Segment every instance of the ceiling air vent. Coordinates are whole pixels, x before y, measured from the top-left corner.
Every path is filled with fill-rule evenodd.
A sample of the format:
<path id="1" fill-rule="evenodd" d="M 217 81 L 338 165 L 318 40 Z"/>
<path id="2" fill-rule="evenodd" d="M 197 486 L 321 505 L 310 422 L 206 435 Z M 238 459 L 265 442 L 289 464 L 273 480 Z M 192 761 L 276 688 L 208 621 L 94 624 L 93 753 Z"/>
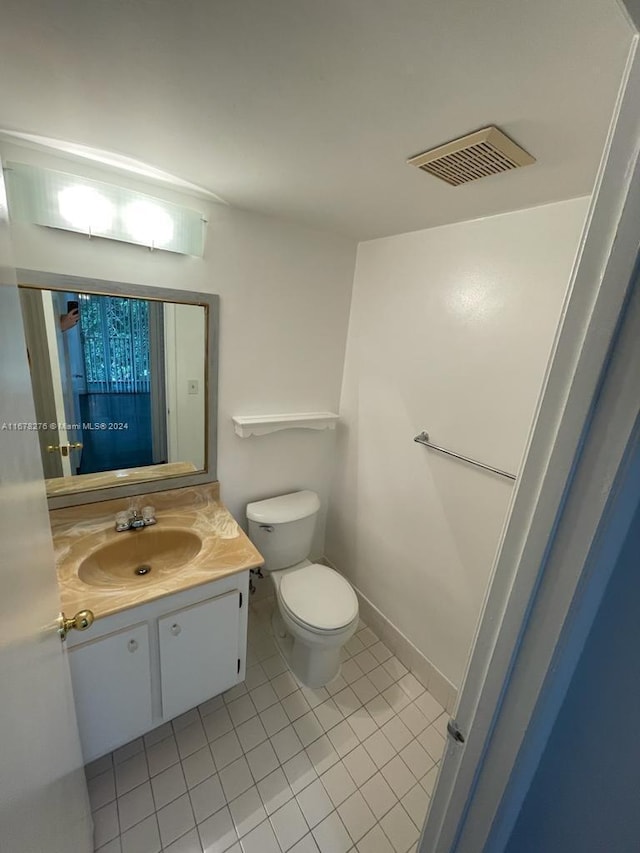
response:
<path id="1" fill-rule="evenodd" d="M 457 186 L 474 180 L 534 163 L 536 159 L 520 147 L 496 127 L 491 126 L 452 141 L 411 158 L 407 162 L 439 178 L 452 186 Z"/>

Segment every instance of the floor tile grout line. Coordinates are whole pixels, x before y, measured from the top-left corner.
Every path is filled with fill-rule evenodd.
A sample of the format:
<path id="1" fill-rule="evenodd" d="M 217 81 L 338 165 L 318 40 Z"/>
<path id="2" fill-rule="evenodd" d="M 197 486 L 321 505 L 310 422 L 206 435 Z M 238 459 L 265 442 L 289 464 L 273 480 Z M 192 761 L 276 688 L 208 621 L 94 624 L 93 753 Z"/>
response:
<path id="1" fill-rule="evenodd" d="M 187 790 L 182 792 L 175 797 L 165 803 L 160 807 L 158 808 L 156 805 L 156 810 L 155 812 L 156 816 L 159 811 L 160 811 L 165 807 L 178 799 L 183 796 L 185 796 L 185 794 L 189 796 L 190 805 L 191 809 L 194 819 L 194 826 L 196 827 L 199 825 L 196 820 L 192 805 L 191 803 L 190 792 L 194 788 L 198 786 L 196 785 L 191 788 L 187 788 Z M 358 746 L 363 745 L 363 742 L 359 742 L 359 743 L 347 752 L 342 756 L 341 756 L 337 753 L 339 757 L 337 762 L 335 762 L 333 766 L 334 766 L 339 763 L 342 763 L 353 782 L 356 786 L 356 790 L 360 790 L 362 786 L 359 786 L 356 781 L 353 777 L 348 768 L 344 763 L 344 758 L 351 754 L 354 750 L 358 748 Z M 300 793 L 312 784 L 317 780 L 320 780 L 322 783 L 322 776 L 325 773 L 318 775 L 317 771 L 315 771 L 315 767 L 314 770 L 316 773 L 316 777 L 310 782 L 305 785 L 297 792 L 293 793 L 293 795 L 292 799 L 297 799 L 298 794 Z M 251 789 L 246 789 L 246 790 L 229 800 L 226 799 L 226 794 L 225 797 L 225 805 L 220 807 L 221 808 L 216 811 L 211 814 L 216 814 L 221 810 L 226 807 L 230 806 L 230 804 L 234 802 L 241 796 Z M 406 764 L 403 760 L 398 751 L 396 751 L 396 755 L 393 757 L 399 757 L 409 772 L 410 772 L 414 779 L 415 784 L 413 787 L 420 784 L 420 779 L 425 777 L 416 778 L 413 772 Z M 382 771 L 393 759 L 394 758 L 390 759 L 379 767 L 376 764 L 376 773 L 372 774 L 372 776 L 363 783 L 363 785 L 372 778 L 379 773 L 382 773 Z M 250 766 L 249 769 L 252 776 L 253 782 L 254 783 L 252 787 L 256 787 L 257 789 L 258 784 L 262 781 L 268 777 L 263 777 L 259 780 L 256 781 L 255 777 L 252 772 Z M 141 818 L 141 820 L 133 824 L 124 831 L 125 832 L 142 822 L 142 821 L 147 819 L 151 815 L 146 815 L 145 817 Z M 294 758 L 298 755 L 300 755 L 302 751 L 306 752 L 306 748 L 303 748 L 303 749 L 296 753 L 288 759 L 285 762 L 285 764 L 292 758 Z M 214 775 L 219 775 L 219 773 L 217 770 L 214 774 L 212 774 L 208 777 L 207 777 L 199 783 L 197 784 L 201 784 L 209 779 Z M 284 765 L 283 763 L 279 762 L 278 767 L 271 771 L 270 770 L 271 773 L 278 769 L 283 769 Z M 133 789 L 131 789 L 131 791 L 135 790 L 148 782 L 152 781 L 149 779 L 137 786 Z M 167 768 L 165 768 L 165 770 L 175 766 L 178 764 L 182 764 L 182 760 L 179 759 L 178 762 L 175 763 Z M 154 807 L 156 804 L 156 800 L 155 796 L 153 792 L 153 788 L 151 785 L 151 790 L 152 796 L 154 803 Z M 402 802 L 402 798 L 397 798 L 396 802 L 400 803 Z M 201 822 L 203 822 L 213 815 L 210 815 L 206 817 L 208 818 L 204 818 Z M 260 794 L 262 805 L 266 805 Z M 434 764 L 430 770 L 434 768 L 438 764 Z M 182 768 L 181 767 L 183 774 L 184 776 L 184 769 Z M 334 809 L 335 811 L 336 809 L 336 812 L 339 806 Z M 109 803 L 104 804 L 108 806 Z M 129 791 L 125 793 L 130 793 L 130 791 Z M 191 831 L 192 828 L 187 831 Z M 270 818 L 270 815 L 267 816 Z M 159 775 L 161 774 L 157 774 L 155 775 Z M 267 776 L 269 775 L 271 774 L 267 774 Z M 323 786 L 324 788 L 324 784 L 323 782 Z M 309 828 L 310 830 L 311 832 L 311 828 Z M 315 741 L 311 742 L 314 743 Z M 163 771 L 160 772 L 164 772 L 164 769 Z M 237 760 L 239 759 L 234 759 Z M 228 766 L 230 765 L 225 765 Z M 226 768 L 221 768 L 224 769 Z M 330 769 L 332 768 L 327 768 Z M 427 773 L 429 772 L 428 770 Z M 154 778 L 156 777 L 151 777 Z M 109 801 L 112 802 L 114 801 Z M 125 833 L 120 833 L 123 834 Z"/>
<path id="2" fill-rule="evenodd" d="M 368 678 L 369 672 L 382 666 L 393 657 L 392 653 L 382 661 L 373 655 L 377 662 L 376 666 L 356 678 L 344 683 L 340 688 L 328 693 L 328 697 L 321 702 L 307 708 L 303 713 L 292 719 L 287 711 L 284 707 L 284 700 L 297 693 L 302 693 L 303 698 L 306 700 L 302 691 L 304 687 L 293 675 L 288 667 L 286 662 L 282 657 L 279 650 L 276 645 L 276 653 L 257 660 L 251 664 L 246 666 L 248 670 L 252 666 L 260 666 L 262 673 L 267 679 L 249 689 L 244 682 L 242 684 L 244 688 L 243 692 L 238 694 L 231 699 L 226 699 L 224 693 L 221 697 L 221 703 L 206 713 L 201 712 L 201 706 L 192 709 L 194 718 L 191 722 L 181 725 L 179 729 L 174 725 L 175 721 L 171 721 L 167 724 L 170 726 L 169 732 L 166 737 L 154 742 L 148 744 L 143 736 L 135 741 L 140 740 L 141 746 L 140 750 L 119 762 L 115 762 L 115 753 L 109 753 L 110 757 L 109 766 L 99 774 L 91 778 L 93 779 L 112 771 L 114 778 L 114 788 L 116 795 L 113 799 L 101 804 L 98 809 L 115 802 L 118 821 L 118 827 L 121 831 L 120 814 L 120 807 L 118 801 L 121 797 L 148 783 L 151 791 L 152 801 L 156 810 L 153 814 L 159 832 L 158 817 L 158 813 L 161 809 L 175 801 L 186 794 L 189 798 L 189 803 L 195 825 L 176 839 L 171 842 L 173 844 L 182 837 L 195 829 L 199 832 L 199 825 L 196 821 L 190 794 L 197 785 L 189 786 L 186 780 L 186 775 L 184 763 L 190 756 L 195 754 L 203 749 L 207 749 L 212 760 L 212 764 L 215 769 L 213 773 L 198 782 L 198 786 L 214 776 L 219 776 L 224 769 L 240 759 L 244 759 L 247 765 L 253 784 L 248 790 L 252 788 L 256 788 L 263 808 L 267 806 L 259 790 L 258 785 L 269 775 L 277 770 L 284 771 L 284 766 L 294 758 L 304 753 L 312 767 L 315 775 L 313 779 L 297 791 L 292 791 L 292 795 L 291 799 L 277 809 L 271 815 L 267 814 L 266 819 L 260 823 L 268 821 L 275 833 L 275 828 L 273 827 L 272 816 L 278 811 L 294 801 L 301 812 L 308 831 L 305 835 L 313 832 L 306 817 L 300 808 L 298 797 L 305 789 L 319 779 L 325 788 L 322 777 L 331 767 L 319 774 L 309 756 L 308 751 L 311 746 L 319 740 L 324 737 L 328 739 L 334 752 L 338 757 L 332 767 L 339 763 L 343 766 L 355 786 L 355 791 L 361 791 L 361 787 L 352 776 L 348 768 L 344 763 L 344 759 L 360 746 L 363 746 L 364 742 L 375 733 L 380 732 L 384 735 L 382 728 L 392 719 L 397 718 L 402 722 L 400 715 L 403 710 L 410 705 L 414 705 L 417 699 L 427 691 L 415 675 L 411 673 L 420 686 L 424 689 L 413 697 L 408 691 L 404 690 L 403 685 L 399 685 L 409 702 L 397 711 L 393 706 L 389 706 L 393 712 L 392 717 L 384 721 L 380 724 L 373 715 L 371 715 L 365 706 L 379 696 L 384 699 L 383 693 L 392 686 L 396 685 L 412 671 L 408 670 L 398 676 L 397 672 L 392 675 L 385 667 L 385 670 L 392 679 L 391 685 L 380 690 L 375 683 L 371 682 L 372 686 L 375 690 L 374 694 L 370 699 L 363 701 L 356 695 L 359 703 L 356 708 L 347 708 L 347 715 L 341 706 L 335 703 L 335 697 L 346 688 L 351 688 L 354 683 L 364 677 Z M 233 732 L 236 736 L 240 745 L 241 753 L 236 759 L 219 768 L 215 760 L 211 747 L 212 743 L 219 738 L 215 738 L 210 741 L 206 730 L 204 726 L 204 720 L 216 711 L 224 708 L 228 713 L 231 726 L 230 730 L 224 734 Z M 264 727 L 261 716 L 266 710 L 277 705 L 282 707 L 288 720 L 288 724 L 278 731 L 270 734 L 265 730 L 267 737 L 254 746 L 249 749 L 245 749 L 243 744 L 238 735 L 238 729 L 247 722 L 257 717 L 261 725 Z M 157 799 L 153 789 L 152 780 L 164 772 L 179 764 L 186 788 L 186 790 L 174 797 L 158 809 L 156 804 Z M 119 797 L 117 793 L 116 772 L 116 767 L 128 760 L 141 753 L 144 754 L 144 758 L 147 771 L 147 778 L 137 786 L 125 792 Z M 276 692 L 277 700 L 259 711 L 251 696 L 251 691 L 256 689 L 266 684 L 270 684 L 283 674 L 290 674 L 297 686 L 292 692 L 281 696 Z M 271 745 L 278 763 L 276 767 L 258 781 L 254 771 L 247 761 L 246 756 L 253 750 L 267 742 Z M 171 763 L 152 776 L 148 756 L 148 750 L 171 738 L 174 741 L 178 756 L 177 760 Z M 299 740 L 301 747 L 296 753 L 282 761 L 276 751 L 272 742 L 274 737 L 281 731 L 288 728 L 292 728 Z M 193 725 L 197 721 L 200 727 L 203 731 L 206 741 L 202 746 L 184 755 L 182 755 L 178 746 L 178 736 L 181 731 L 189 726 Z M 439 765 L 439 760 L 434 763 L 425 774 L 418 779 L 410 768 L 406 764 L 403 760 L 400 754 L 406 747 L 415 742 L 419 743 L 418 738 L 420 734 L 433 726 L 435 731 L 438 731 L 438 735 L 442 737 L 441 733 L 436 729 L 434 725 L 445 712 L 443 711 L 432 720 L 431 720 L 423 714 L 423 718 L 427 720 L 427 725 L 416 734 L 411 730 L 412 739 L 405 746 L 398 749 L 391 743 L 390 746 L 395 754 L 394 757 L 399 757 L 408 771 L 414 779 L 415 785 L 419 785 L 424 790 L 425 790 L 421 783 L 425 776 Z M 345 721 L 348 722 L 357 742 L 352 746 L 342 755 L 337 751 L 335 745 L 328 734 Z M 306 743 L 299 738 L 295 725 L 298 720 L 312 712 L 315 720 L 322 730 L 321 734 Z M 363 709 L 366 710 L 375 725 L 375 729 L 371 732 L 361 739 L 360 737 L 349 722 L 349 717 Z M 236 723 L 234 719 L 229 712 L 228 708 L 229 704 L 244 696 L 248 697 L 255 712 L 248 718 Z M 326 729 L 315 712 L 317 707 L 332 699 L 341 716 L 340 720 L 335 722 Z M 277 656 L 280 658 L 281 662 L 285 667 L 283 671 L 271 676 L 268 676 L 262 665 L 265 661 Z M 342 662 L 343 663 L 360 655 L 381 641 L 374 637 L 364 649 L 358 649 L 352 654 L 347 653 Z M 403 804 L 402 799 L 396 797 L 396 803 L 376 820 L 376 826 L 396 804 L 400 804 L 404 812 L 415 827 L 415 824 Z M 376 772 L 361 784 L 364 786 L 371 778 L 382 773 L 383 768 L 394 759 L 390 759 L 379 766 L 374 760 L 373 763 L 376 767 Z M 221 810 L 225 808 L 229 809 L 231 803 L 235 802 L 241 794 L 228 801 L 225 794 L 225 805 L 212 814 L 216 814 Z M 120 831 L 120 838 L 127 832 L 144 820 L 148 819 L 152 815 L 148 815 L 128 828 L 124 832 Z M 361 632 L 371 630 L 365 625 L 357 631 L 355 637 Z M 335 807 L 329 814 L 335 813 L 340 817 L 338 809 L 342 803 Z M 264 622 L 265 620 L 258 617 L 258 622 Z M 103 756 L 95 761 L 104 760 Z M 258 625 L 258 632 L 263 630 Z M 427 752 L 431 760 L 433 760 L 431 755 Z M 125 744 L 122 748 L 123 749 L 129 745 Z M 191 710 L 184 713 L 187 714 L 191 713 Z M 354 851 L 356 843 L 358 842 L 354 841 Z M 185 715 L 180 715 L 177 720 Z M 351 793 L 347 799 L 353 795 Z M 428 798 L 429 794 L 425 791 Z M 209 818 L 205 818 L 202 822 Z"/>
<path id="3" fill-rule="evenodd" d="M 198 825 L 195 819 L 195 813 L 193 813 L 193 808 L 191 804 L 190 791 L 198 785 L 193 785 L 191 789 L 187 785 L 187 790 L 182 792 L 175 797 L 168 801 L 158 808 L 156 804 L 157 803 L 155 793 L 154 795 L 153 788 L 151 781 L 152 779 L 174 766 L 180 764 L 182 773 L 183 773 L 183 777 L 185 776 L 184 771 L 183 763 L 184 759 L 178 757 L 178 761 L 177 761 L 165 768 L 153 777 L 150 777 L 142 782 L 138 785 L 126 792 L 120 796 L 124 796 L 127 794 L 148 783 L 150 784 L 151 792 L 153 801 L 156 808 L 155 814 L 157 814 L 161 809 L 170 804 L 181 797 L 181 796 L 188 795 L 189 797 L 190 804 L 194 819 L 194 826 Z M 338 752 L 335 753 L 339 755 L 338 760 L 333 766 L 338 763 L 342 763 L 350 777 L 356 786 L 356 790 L 360 790 L 360 787 L 355 780 L 344 763 L 344 759 L 360 746 L 364 744 L 364 741 L 359 740 L 357 744 L 341 756 Z M 304 752 L 306 753 L 309 746 L 314 743 L 318 740 L 324 735 L 328 736 L 328 732 L 333 729 L 330 729 L 323 733 L 325 734 L 320 736 L 305 747 L 304 747 L 292 756 L 291 756 L 283 763 L 278 759 L 278 767 L 269 772 L 271 773 L 276 771 L 275 770 L 284 768 L 284 764 L 285 764 L 292 759 Z M 293 798 L 297 798 L 298 793 L 300 793 L 307 788 L 311 784 L 318 779 L 322 782 L 322 774 L 318 774 L 314 767 L 314 771 L 316 772 L 316 776 L 313 780 L 304 786 L 298 792 L 294 793 Z M 258 784 L 267 777 L 263 777 L 257 781 L 249 765 L 249 770 L 253 780 L 253 787 L 257 788 Z M 386 762 L 379 767 L 376 765 L 377 769 L 376 774 L 372 774 L 377 776 L 377 773 L 382 773 L 383 768 L 387 766 L 393 759 L 388 759 L 390 760 Z M 228 806 L 242 795 L 247 792 L 245 791 L 230 800 L 226 800 L 226 796 L 225 794 L 226 805 Z M 147 815 L 140 820 L 133 824 L 125 830 L 125 832 L 137 825 L 144 820 L 145 820 L 151 815 Z M 214 775 L 218 775 L 219 777 L 220 771 L 216 770 L 214 773 L 202 780 L 197 784 L 201 784 L 209 779 Z M 391 745 L 395 752 L 395 757 L 399 757 L 402 762 L 407 766 L 406 764 L 400 755 L 401 750 L 399 751 L 395 749 L 392 744 Z M 416 784 L 420 784 L 420 779 L 416 777 L 409 767 L 406 767 L 414 778 Z M 233 759 L 235 760 L 221 769 L 222 770 L 229 766 L 233 763 L 240 758 L 245 757 L 247 753 L 243 752 L 242 756 L 237 759 Z M 113 799 L 107 803 L 102 805 L 108 805 L 114 801 Z M 436 762 L 429 770 L 433 769 L 434 766 L 438 766 Z M 264 801 L 261 796 L 262 805 L 265 805 Z M 410 743 L 411 743 L 418 738 L 414 738 Z M 115 800 L 116 801 L 121 798 L 116 797 Z M 205 748 L 210 745 L 208 744 L 202 748 Z M 382 731 L 379 727 L 377 731 Z M 396 801 L 401 802 L 401 798 Z M 185 778 L 185 786 L 186 784 L 186 776 Z M 185 756 L 186 759 L 190 756 Z M 366 784 L 367 779 L 363 784 Z M 276 759 L 278 757 L 276 752 Z M 221 809 L 225 807 L 222 805 Z M 267 740 L 271 740 L 268 737 Z M 214 759 L 214 767 L 215 765 L 215 761 Z M 424 776 L 423 776 L 419 778 L 424 778 Z M 194 754 L 193 752 L 189 755 Z M 269 775 L 271 774 L 267 774 L 267 776 Z M 214 814 L 216 813 L 218 812 L 214 812 Z M 265 741 L 261 742 L 264 743 Z M 103 806 L 99 807 L 102 808 Z M 334 749 L 335 751 L 335 746 Z M 365 749 L 366 751 L 366 746 Z M 308 759 L 308 754 L 307 757 Z M 330 769 L 332 768 L 327 768 Z M 119 818 L 119 813 L 118 815 Z M 207 819 L 209 818 L 204 818 Z M 190 831 L 192 830 L 187 830 Z M 119 812 L 119 808 L 118 811 Z"/>

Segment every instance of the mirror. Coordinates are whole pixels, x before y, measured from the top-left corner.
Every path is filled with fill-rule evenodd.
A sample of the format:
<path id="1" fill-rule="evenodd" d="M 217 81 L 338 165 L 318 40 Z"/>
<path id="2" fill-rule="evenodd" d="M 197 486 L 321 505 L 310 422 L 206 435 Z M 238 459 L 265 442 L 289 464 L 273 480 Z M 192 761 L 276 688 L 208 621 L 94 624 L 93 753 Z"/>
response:
<path id="1" fill-rule="evenodd" d="M 215 422 L 215 335 L 217 324 L 217 296 L 178 292 L 121 283 L 88 281 L 74 276 L 20 275 L 19 287 L 40 446 L 48 498 L 53 498 L 144 483 L 157 491 L 159 479 L 188 478 L 184 485 L 215 479 L 215 467 L 210 440 Z"/>

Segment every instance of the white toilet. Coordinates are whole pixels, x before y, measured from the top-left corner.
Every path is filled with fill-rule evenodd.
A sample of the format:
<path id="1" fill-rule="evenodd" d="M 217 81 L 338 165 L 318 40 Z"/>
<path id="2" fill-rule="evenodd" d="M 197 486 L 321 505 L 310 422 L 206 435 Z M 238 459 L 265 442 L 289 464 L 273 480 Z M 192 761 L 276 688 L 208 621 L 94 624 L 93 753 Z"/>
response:
<path id="1" fill-rule="evenodd" d="M 305 490 L 247 504 L 246 511 L 250 538 L 264 557 L 266 571 L 270 573 L 274 586 L 278 607 L 274 612 L 272 623 L 276 640 L 296 677 L 309 687 L 320 687 L 339 675 L 341 648 L 355 632 L 359 621 L 357 597 L 349 582 L 333 569 L 308 560 L 320 502 L 316 492 Z"/>

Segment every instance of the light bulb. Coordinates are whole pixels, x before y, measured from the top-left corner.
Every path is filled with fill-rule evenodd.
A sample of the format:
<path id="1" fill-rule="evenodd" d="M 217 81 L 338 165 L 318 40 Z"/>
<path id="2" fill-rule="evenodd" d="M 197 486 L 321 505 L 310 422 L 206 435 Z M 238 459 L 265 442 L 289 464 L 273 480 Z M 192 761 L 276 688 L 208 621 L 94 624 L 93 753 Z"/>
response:
<path id="1" fill-rule="evenodd" d="M 135 241 L 149 246 L 160 247 L 170 242 L 174 234 L 174 224 L 169 214 L 158 205 L 146 200 L 139 200 L 129 203 L 122 213 L 122 219 L 126 229 Z"/>
<path id="2" fill-rule="evenodd" d="M 102 233 L 110 230 L 113 219 L 113 206 L 109 200 L 94 189 L 83 185 L 74 185 L 61 190 L 58 194 L 58 205 L 61 216 L 75 229 L 95 233 Z"/>

